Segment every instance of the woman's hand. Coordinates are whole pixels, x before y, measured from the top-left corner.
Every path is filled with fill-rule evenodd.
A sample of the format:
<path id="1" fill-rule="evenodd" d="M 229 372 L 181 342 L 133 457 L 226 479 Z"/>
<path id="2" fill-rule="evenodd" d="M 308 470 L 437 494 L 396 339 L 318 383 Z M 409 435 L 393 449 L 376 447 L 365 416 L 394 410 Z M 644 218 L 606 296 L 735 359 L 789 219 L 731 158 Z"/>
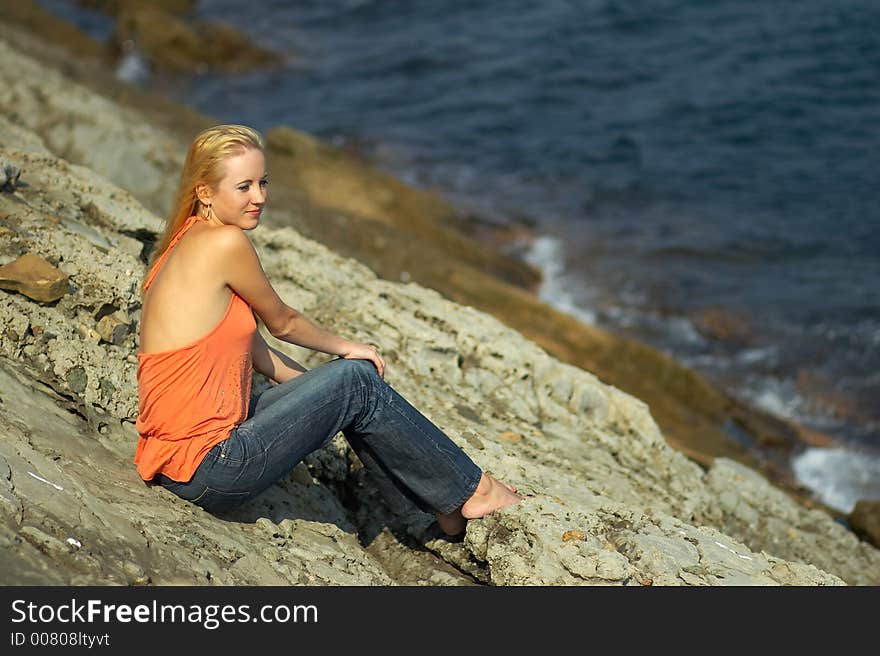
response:
<path id="1" fill-rule="evenodd" d="M 352 349 L 340 356 L 345 359 L 363 359 L 371 361 L 376 366 L 379 376 L 384 379 L 385 363 L 379 352 L 378 347 L 359 343 L 353 343 Z"/>

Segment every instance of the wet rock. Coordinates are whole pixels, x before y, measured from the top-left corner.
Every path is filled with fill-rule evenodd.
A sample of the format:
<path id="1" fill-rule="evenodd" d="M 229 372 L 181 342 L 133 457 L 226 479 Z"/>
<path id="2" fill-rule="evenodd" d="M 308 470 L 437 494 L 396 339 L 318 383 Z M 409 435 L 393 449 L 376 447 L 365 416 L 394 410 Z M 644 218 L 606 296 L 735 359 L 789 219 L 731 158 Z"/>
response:
<path id="1" fill-rule="evenodd" d="M 880 547 L 880 500 L 859 500 L 855 505 L 847 518 L 854 531 L 863 538 L 875 546 Z"/>
<path id="2" fill-rule="evenodd" d="M 822 373 L 809 369 L 803 368 L 798 370 L 795 380 L 796 389 L 806 400 L 811 411 L 825 415 L 829 415 L 841 419 L 854 419 L 857 405 L 854 399 L 836 387 L 834 380 Z M 824 446 L 820 444 L 816 446 Z"/>
<path id="3" fill-rule="evenodd" d="M 79 5 L 115 16 L 127 9 L 144 4 L 141 0 L 76 0 Z M 184 15 L 190 12 L 195 8 L 196 0 L 152 0 L 150 4 L 168 13 L 179 16 Z"/>
<path id="4" fill-rule="evenodd" d="M 103 50 L 101 44 L 69 22 L 58 17 L 42 8 L 41 3 L 33 1 L 18 2 L 3 2 L 3 23 L 19 25 L 36 34 L 45 48 L 63 44 L 68 58 L 72 52 L 77 56 L 100 57 Z"/>
<path id="5" fill-rule="evenodd" d="M 725 341 L 744 342 L 750 337 L 751 331 L 749 324 L 746 318 L 732 310 L 724 308 L 706 308 L 691 317 L 698 331 L 708 338 Z"/>
<path id="6" fill-rule="evenodd" d="M 117 53 L 124 52 L 129 41 L 146 54 L 155 67 L 174 70 L 201 70 L 214 69 L 229 71 L 241 71 L 281 63 L 281 57 L 276 53 L 254 46 L 243 35 L 230 25 L 218 23 L 191 22 L 172 14 L 153 4 L 139 3 L 128 3 L 117 13 L 117 21 L 110 39 Z"/>
<path id="7" fill-rule="evenodd" d="M 836 443 L 832 436 L 822 432 L 810 429 L 804 426 L 798 426 L 796 429 L 800 441 L 811 446 L 824 448 L 831 447 Z"/>
<path id="8" fill-rule="evenodd" d="M 33 253 L 27 253 L 10 263 L 0 267 L 0 289 L 4 289 L 18 292 L 34 300 L 45 303 L 57 301 L 68 292 L 68 276 L 42 257 Z"/>

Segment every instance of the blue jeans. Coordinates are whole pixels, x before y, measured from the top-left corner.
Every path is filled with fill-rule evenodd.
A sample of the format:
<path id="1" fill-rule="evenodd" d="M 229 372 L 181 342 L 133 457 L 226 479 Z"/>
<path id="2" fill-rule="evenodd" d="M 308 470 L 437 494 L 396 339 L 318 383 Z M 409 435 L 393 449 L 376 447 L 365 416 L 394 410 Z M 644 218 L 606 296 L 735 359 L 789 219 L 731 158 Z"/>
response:
<path id="1" fill-rule="evenodd" d="M 366 468 L 388 477 L 397 489 L 423 511 L 448 513 L 462 505 L 474 492 L 483 472 L 459 447 L 379 376 L 372 361 L 340 359 L 327 362 L 288 381 L 266 390 L 252 403 L 250 416 L 208 452 L 189 482 L 177 482 L 161 474 L 156 480 L 169 491 L 211 512 L 223 511 L 252 498 L 285 476 L 307 455 L 325 444 L 341 431 Z"/>

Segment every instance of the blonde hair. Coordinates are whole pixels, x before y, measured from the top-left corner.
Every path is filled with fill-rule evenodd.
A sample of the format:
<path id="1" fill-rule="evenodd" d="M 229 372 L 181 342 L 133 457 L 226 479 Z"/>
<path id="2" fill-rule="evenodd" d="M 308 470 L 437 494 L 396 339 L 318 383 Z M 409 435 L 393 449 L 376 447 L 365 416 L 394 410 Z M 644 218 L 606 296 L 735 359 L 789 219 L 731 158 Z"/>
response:
<path id="1" fill-rule="evenodd" d="M 147 266 L 148 273 L 168 247 L 174 236 L 189 217 L 195 214 L 201 214 L 203 206 L 196 193 L 196 188 L 201 184 L 205 184 L 212 189 L 217 189 L 225 174 L 225 162 L 228 158 L 239 155 L 250 149 L 265 151 L 265 143 L 260 133 L 249 127 L 242 125 L 218 125 L 201 131 L 193 140 L 189 148 L 183 168 L 171 213 L 167 219 L 164 233 L 151 254 Z"/>

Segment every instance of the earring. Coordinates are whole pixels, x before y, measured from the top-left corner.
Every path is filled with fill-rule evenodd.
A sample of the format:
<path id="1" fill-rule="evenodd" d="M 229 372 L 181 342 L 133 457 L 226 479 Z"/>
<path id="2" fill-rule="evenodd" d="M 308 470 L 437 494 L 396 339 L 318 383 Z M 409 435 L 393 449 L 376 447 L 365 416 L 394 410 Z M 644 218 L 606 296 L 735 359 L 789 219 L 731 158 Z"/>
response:
<path id="1" fill-rule="evenodd" d="M 202 206 L 204 207 L 202 208 L 206 210 L 203 216 L 201 217 L 205 219 L 205 220 L 209 220 L 211 216 L 212 210 L 211 204 L 206 204 Z"/>

